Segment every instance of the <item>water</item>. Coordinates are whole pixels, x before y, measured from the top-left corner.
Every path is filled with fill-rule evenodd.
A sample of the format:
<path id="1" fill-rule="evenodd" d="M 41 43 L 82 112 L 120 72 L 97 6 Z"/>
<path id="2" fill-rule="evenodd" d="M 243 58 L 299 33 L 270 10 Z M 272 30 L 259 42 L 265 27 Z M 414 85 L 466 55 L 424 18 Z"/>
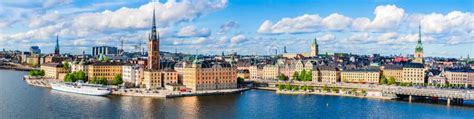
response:
<path id="1" fill-rule="evenodd" d="M 28 72 L 0 70 L 0 118 L 78 118 L 206 118 L 284 118 L 366 118 L 465 118 L 474 118 L 474 108 L 470 107 L 452 106 L 448 107 L 444 105 L 420 103 L 411 103 L 400 101 L 392 101 L 330 96 L 304 95 L 279 95 L 269 91 L 252 90 L 239 94 L 216 96 L 210 96 L 188 97 L 168 99 L 139 97 L 117 96 L 102 97 L 78 95 L 55 91 L 43 88 L 29 86 L 20 78 Z"/>

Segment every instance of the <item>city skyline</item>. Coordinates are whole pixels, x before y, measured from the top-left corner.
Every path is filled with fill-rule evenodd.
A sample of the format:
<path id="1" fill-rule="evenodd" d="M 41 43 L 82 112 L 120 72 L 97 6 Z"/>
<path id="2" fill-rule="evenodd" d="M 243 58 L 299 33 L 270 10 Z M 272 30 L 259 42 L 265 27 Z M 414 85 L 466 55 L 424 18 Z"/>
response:
<path id="1" fill-rule="evenodd" d="M 186 53 L 193 53 L 208 54 L 219 54 L 224 51 L 228 53 L 233 51 L 242 54 L 248 54 L 269 55 L 276 47 L 281 54 L 285 45 L 289 53 L 298 53 L 309 52 L 311 44 L 314 38 L 318 38 L 319 53 L 332 52 L 340 52 L 360 54 L 413 54 L 418 38 L 418 24 L 422 26 L 422 38 L 425 56 L 464 57 L 474 52 L 466 49 L 473 46 L 474 30 L 474 16 L 471 1 L 436 2 L 382 1 L 371 2 L 363 1 L 353 1 L 349 2 L 341 1 L 332 2 L 324 1 L 251 1 L 247 0 L 235 1 L 190 1 L 184 0 L 179 2 L 171 1 L 164 1 L 156 2 L 157 16 L 157 29 L 159 33 L 162 51 L 176 51 Z M 57 1 L 53 0 L 33 2 L 21 1 L 0 2 L 0 29 L 0 42 L 0 48 L 25 51 L 32 45 L 40 46 L 44 53 L 53 53 L 56 37 L 58 33 L 62 53 L 80 54 L 84 50 L 89 53 L 93 46 L 105 45 L 119 47 L 122 39 L 125 43 L 125 51 L 134 51 L 137 44 L 142 43 L 140 47 L 146 48 L 146 44 L 152 17 L 150 13 L 153 7 L 153 2 L 147 1 L 115 1 L 105 2 Z M 259 7 L 269 7 L 264 10 L 258 10 Z"/>

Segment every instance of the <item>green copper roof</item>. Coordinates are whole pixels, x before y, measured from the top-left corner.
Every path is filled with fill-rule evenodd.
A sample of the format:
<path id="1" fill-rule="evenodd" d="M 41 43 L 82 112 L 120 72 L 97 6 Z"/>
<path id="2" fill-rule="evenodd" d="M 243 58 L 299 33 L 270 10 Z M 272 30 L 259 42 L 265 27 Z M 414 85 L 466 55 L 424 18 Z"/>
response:
<path id="1" fill-rule="evenodd" d="M 419 27 L 419 37 L 416 47 L 415 51 L 418 52 L 423 52 L 423 48 L 421 40 L 421 24 Z"/>
<path id="2" fill-rule="evenodd" d="M 313 42 L 313 44 L 317 45 L 317 38 L 315 38 Z"/>

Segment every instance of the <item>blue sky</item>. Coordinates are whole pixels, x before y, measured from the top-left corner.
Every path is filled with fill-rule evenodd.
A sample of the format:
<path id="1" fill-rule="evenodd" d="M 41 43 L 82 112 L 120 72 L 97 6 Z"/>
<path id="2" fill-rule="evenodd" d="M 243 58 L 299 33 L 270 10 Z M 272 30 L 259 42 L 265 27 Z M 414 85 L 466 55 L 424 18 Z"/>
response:
<path id="1" fill-rule="evenodd" d="M 59 33 L 62 52 L 77 54 L 83 51 L 90 52 L 92 46 L 100 45 L 119 46 L 120 40 L 125 40 L 125 50 L 134 51 L 147 45 L 139 43 L 146 43 L 151 23 L 151 11 L 153 7 L 157 8 L 157 18 L 161 41 L 161 49 L 165 51 L 177 51 L 186 53 L 219 54 L 224 51 L 228 53 L 235 51 L 241 54 L 253 54 L 266 55 L 275 49 L 281 50 L 285 45 L 290 53 L 298 53 L 309 52 L 311 40 L 317 37 L 320 45 L 320 52 L 341 52 L 363 54 L 369 54 L 378 53 L 386 55 L 393 54 L 411 54 L 414 50 L 418 36 L 418 24 L 422 25 L 422 38 L 426 56 L 465 57 L 469 54 L 474 56 L 474 50 L 470 49 L 474 46 L 474 2 L 469 0 L 432 1 L 424 0 L 377 0 L 373 1 L 361 0 L 218 0 L 193 0 L 161 1 L 153 3 L 149 1 L 135 0 L 82 1 L 74 0 L 16 0 L 14 1 L 0 1 L 0 48 L 11 49 L 27 50 L 29 46 L 37 45 L 46 53 L 53 52 L 55 35 Z"/>

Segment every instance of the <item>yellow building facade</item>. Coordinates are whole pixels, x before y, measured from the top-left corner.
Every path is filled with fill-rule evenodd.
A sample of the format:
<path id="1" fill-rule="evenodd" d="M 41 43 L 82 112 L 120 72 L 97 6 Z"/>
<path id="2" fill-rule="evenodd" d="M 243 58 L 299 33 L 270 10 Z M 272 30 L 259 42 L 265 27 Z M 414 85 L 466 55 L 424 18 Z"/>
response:
<path id="1" fill-rule="evenodd" d="M 184 74 L 183 84 L 188 88 L 194 91 L 205 90 L 229 89 L 237 88 L 237 67 L 230 64 L 226 62 L 216 61 L 199 61 L 195 60 L 192 65 L 192 67 L 186 68 L 184 70 L 183 76 Z"/>
<path id="2" fill-rule="evenodd" d="M 380 74 L 379 70 L 368 69 L 359 69 L 357 70 L 349 70 L 341 71 L 341 79 L 343 82 L 350 83 L 364 83 L 379 84 Z"/>

